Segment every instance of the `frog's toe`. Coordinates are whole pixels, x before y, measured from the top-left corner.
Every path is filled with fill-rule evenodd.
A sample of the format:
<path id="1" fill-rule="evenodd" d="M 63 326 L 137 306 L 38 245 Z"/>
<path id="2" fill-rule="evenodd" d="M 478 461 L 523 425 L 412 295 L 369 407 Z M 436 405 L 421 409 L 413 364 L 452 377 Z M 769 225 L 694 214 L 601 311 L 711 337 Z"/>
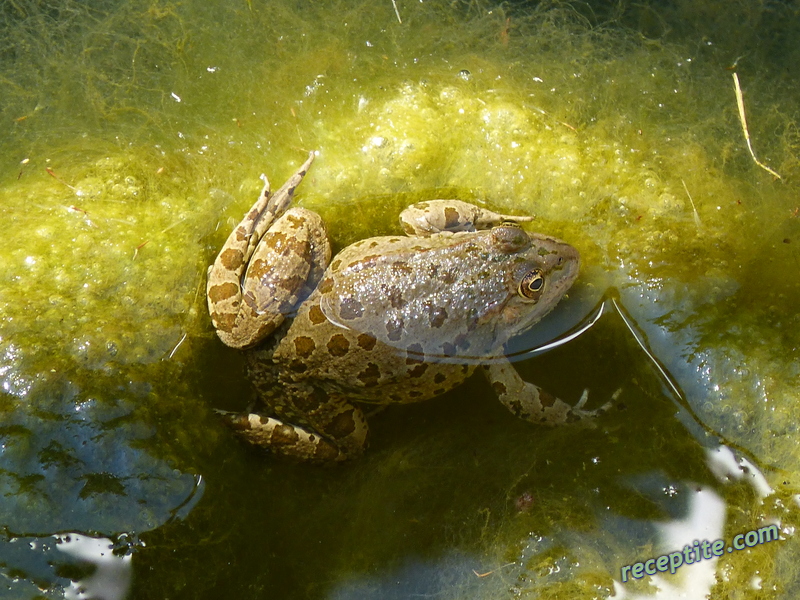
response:
<path id="1" fill-rule="evenodd" d="M 580 412 L 587 412 L 582 410 L 588 399 L 588 395 L 589 391 L 587 387 L 583 392 L 577 404 L 573 407 L 573 411 Z"/>
<path id="2" fill-rule="evenodd" d="M 588 399 L 588 394 L 589 390 L 585 389 L 576 405 L 572 407 L 572 413 L 574 416 L 575 420 L 591 420 L 601 416 L 610 410 L 616 403 L 623 389 L 619 387 L 612 395 L 610 399 L 600 407 L 590 410 L 583 409 Z"/>

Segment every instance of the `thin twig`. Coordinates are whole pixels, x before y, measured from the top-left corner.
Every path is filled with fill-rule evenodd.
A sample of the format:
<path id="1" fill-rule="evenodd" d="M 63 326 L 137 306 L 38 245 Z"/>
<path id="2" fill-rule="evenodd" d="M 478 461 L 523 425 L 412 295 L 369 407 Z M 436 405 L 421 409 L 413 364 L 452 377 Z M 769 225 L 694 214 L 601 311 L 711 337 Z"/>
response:
<path id="1" fill-rule="evenodd" d="M 689 199 L 692 207 L 694 220 L 698 230 L 702 230 L 702 224 L 698 213 L 692 197 L 686 184 L 682 178 L 681 181 Z"/>
<path id="2" fill-rule="evenodd" d="M 396 3 L 396 0 L 392 0 L 392 4 L 394 8 L 397 18 L 399 23 L 402 24 L 402 20 L 399 11 L 398 7 Z"/>
<path id="3" fill-rule="evenodd" d="M 760 167 L 765 170 L 778 179 L 782 179 L 780 175 L 776 172 L 758 160 L 752 148 L 751 142 L 746 119 L 743 97 L 737 73 L 734 71 L 733 76 L 737 103 L 740 120 L 748 149 L 754 162 Z"/>
<path id="4" fill-rule="evenodd" d="M 72 191 L 77 193 L 78 190 L 73 186 L 67 183 L 58 176 L 55 173 L 51 168 L 47 167 L 45 169 L 48 174 L 60 183 L 65 186 L 72 190 Z"/>
<path id="5" fill-rule="evenodd" d="M 136 260 L 137 256 L 138 256 L 139 250 L 149 243 L 150 240 L 147 240 L 142 243 L 138 245 L 135 249 L 133 257 L 133 260 Z"/>
<path id="6" fill-rule="evenodd" d="M 178 349 L 185 340 L 187 337 L 187 333 L 184 333 L 180 340 L 177 343 L 169 354 L 167 358 L 167 360 L 171 359 L 174 355 Z"/>

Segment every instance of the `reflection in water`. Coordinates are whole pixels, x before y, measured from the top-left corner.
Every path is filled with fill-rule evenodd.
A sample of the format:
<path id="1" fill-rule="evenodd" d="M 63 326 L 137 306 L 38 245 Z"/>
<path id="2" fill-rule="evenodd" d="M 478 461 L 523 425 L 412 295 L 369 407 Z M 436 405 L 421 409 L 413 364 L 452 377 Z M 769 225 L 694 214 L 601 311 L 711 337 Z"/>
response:
<path id="1" fill-rule="evenodd" d="M 773 489 L 769 485 L 765 477 L 757 467 L 744 457 L 736 458 L 732 450 L 726 446 L 721 446 L 715 450 L 708 450 L 708 467 L 721 482 L 744 479 L 752 485 L 758 497 L 762 499 L 773 493 Z"/>
<path id="2" fill-rule="evenodd" d="M 90 563 L 96 567 L 91 575 L 82 580 L 72 582 L 69 588 L 65 590 L 65 600 L 81 600 L 85 599 L 100 600 L 121 600 L 125 598 L 130 587 L 132 573 L 131 568 L 131 554 L 120 556 L 113 553 L 114 543 L 106 538 L 94 538 L 72 533 L 55 537 L 58 549 L 74 558 Z"/>

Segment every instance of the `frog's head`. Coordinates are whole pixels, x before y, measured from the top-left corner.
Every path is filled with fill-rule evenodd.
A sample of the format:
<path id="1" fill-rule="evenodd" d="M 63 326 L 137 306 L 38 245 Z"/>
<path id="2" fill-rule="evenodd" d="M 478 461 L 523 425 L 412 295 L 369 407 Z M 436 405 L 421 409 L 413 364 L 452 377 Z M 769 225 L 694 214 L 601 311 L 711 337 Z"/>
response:
<path id="1" fill-rule="evenodd" d="M 497 327 L 504 329 L 504 335 L 497 335 L 496 341 L 505 341 L 512 336 L 528 329 L 553 309 L 572 285 L 578 276 L 580 259 L 577 250 L 565 242 L 546 235 L 525 232 L 515 224 L 503 224 L 492 229 L 485 241 L 502 260 L 506 292 L 505 301 L 497 304 L 493 318 Z"/>

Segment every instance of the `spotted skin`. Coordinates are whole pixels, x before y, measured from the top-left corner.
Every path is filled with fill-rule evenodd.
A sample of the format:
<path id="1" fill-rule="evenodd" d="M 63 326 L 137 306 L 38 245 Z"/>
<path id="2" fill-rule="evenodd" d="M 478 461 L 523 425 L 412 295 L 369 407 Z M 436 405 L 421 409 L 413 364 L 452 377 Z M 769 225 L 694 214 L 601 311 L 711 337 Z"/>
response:
<path id="1" fill-rule="evenodd" d="M 517 223 L 532 219 L 498 214 L 458 200 L 435 200 L 412 205 L 400 215 L 406 237 L 376 237 L 358 242 L 342 250 L 332 261 L 324 225 L 315 213 L 290 206 L 294 192 L 313 162 L 314 153 L 274 195 L 267 184 L 252 208 L 232 232 L 209 271 L 207 292 L 210 316 L 222 342 L 246 350 L 249 373 L 263 406 L 258 412 L 227 415 L 228 422 L 245 438 L 278 454 L 315 462 L 340 461 L 358 456 L 366 448 L 368 428 L 361 405 L 416 402 L 432 398 L 458 386 L 479 367 L 487 376 L 498 398 L 514 414 L 531 422 L 553 424 L 589 418 L 597 412 L 583 410 L 583 400 L 574 408 L 522 379 L 503 355 L 503 346 L 510 337 L 531 327 L 556 305 L 578 276 L 579 255 L 570 245 L 547 236 L 525 232 Z"/>

